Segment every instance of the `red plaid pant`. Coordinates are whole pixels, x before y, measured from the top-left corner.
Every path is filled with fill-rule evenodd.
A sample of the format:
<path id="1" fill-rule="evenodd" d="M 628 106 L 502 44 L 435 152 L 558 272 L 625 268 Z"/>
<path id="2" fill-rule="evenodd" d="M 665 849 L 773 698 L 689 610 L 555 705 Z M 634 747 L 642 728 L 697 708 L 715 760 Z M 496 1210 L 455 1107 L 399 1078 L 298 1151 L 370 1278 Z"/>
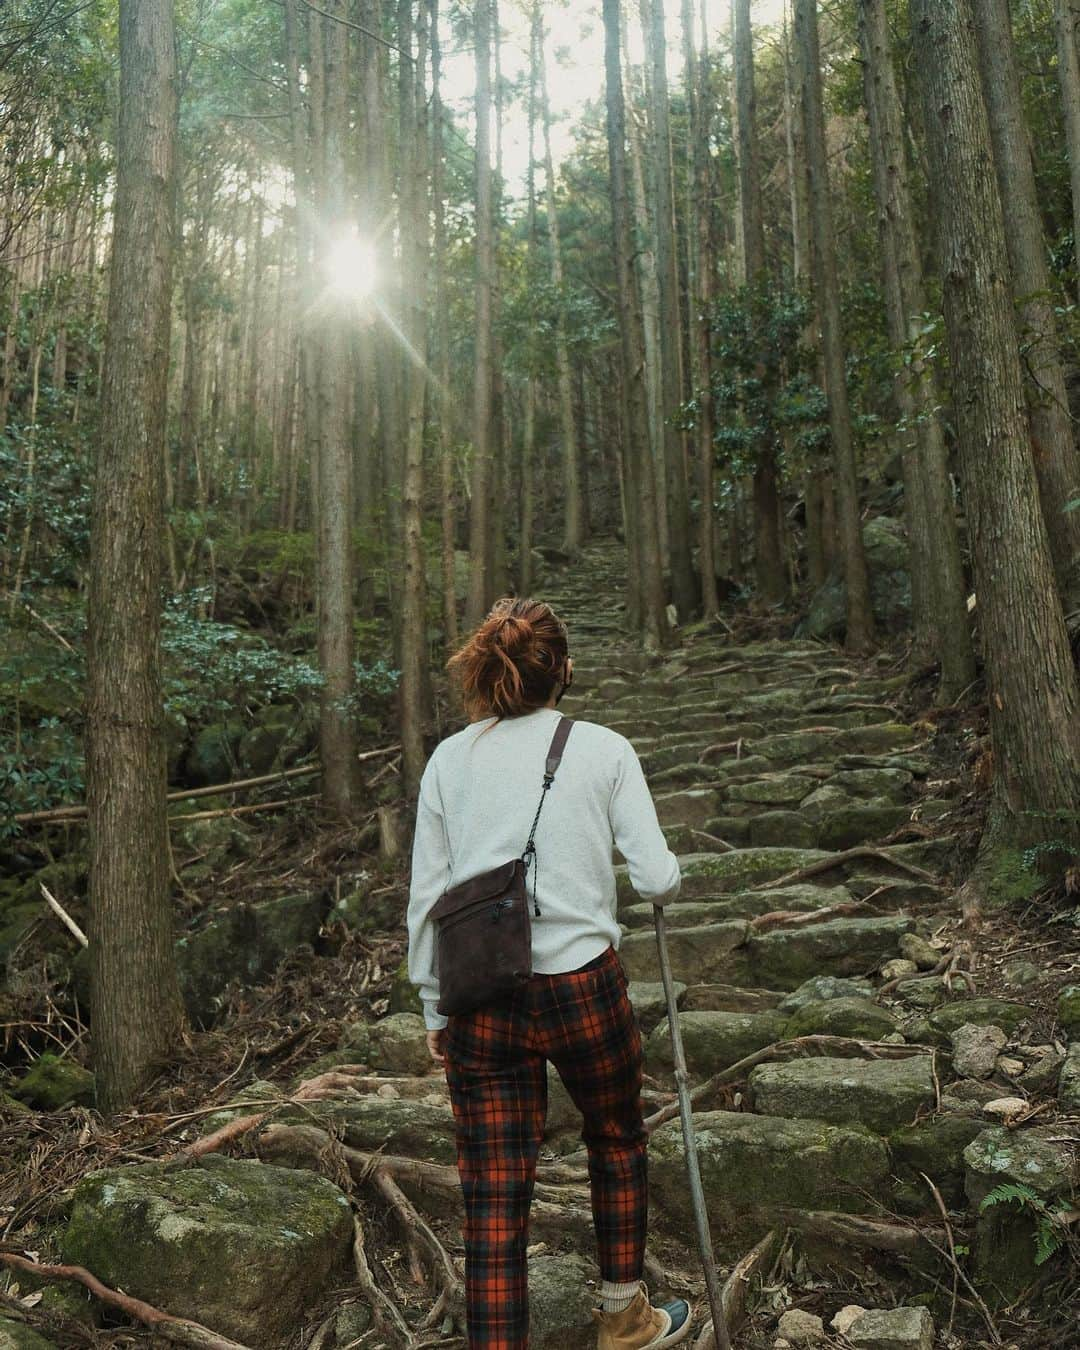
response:
<path id="1" fill-rule="evenodd" d="M 457 1156 L 465 1204 L 465 1276 L 469 1350 L 521 1350 L 528 1345 L 528 1301 L 526 1255 L 529 1213 L 547 1109 L 547 1060 L 551 1060 L 583 1117 L 582 1137 L 588 1150 L 592 1208 L 602 1279 L 629 1284 L 642 1277 L 647 1217 L 647 1137 L 641 1108 L 642 1052 L 640 1033 L 627 995 L 625 971 L 611 947 L 576 972 L 534 976 L 504 1004 L 450 1017 L 445 1044 L 447 1077 L 456 1124 Z"/>

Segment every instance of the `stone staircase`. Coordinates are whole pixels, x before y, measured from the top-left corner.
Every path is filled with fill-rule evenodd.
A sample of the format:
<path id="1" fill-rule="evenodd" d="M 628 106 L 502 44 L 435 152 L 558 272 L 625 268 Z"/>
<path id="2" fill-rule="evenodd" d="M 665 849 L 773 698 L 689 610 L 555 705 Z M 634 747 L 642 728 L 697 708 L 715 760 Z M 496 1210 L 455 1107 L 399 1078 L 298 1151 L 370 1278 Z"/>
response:
<path id="1" fill-rule="evenodd" d="M 592 545 L 575 568 L 543 592 L 569 626 L 576 684 L 560 706 L 570 715 L 603 723 L 627 736 L 639 752 L 669 844 L 681 859 L 683 890 L 665 912 L 690 1081 L 697 1085 L 768 1046 L 806 1036 L 838 1038 L 751 1068 L 732 1110 L 706 1110 L 695 1115 L 702 1170 L 718 1252 L 732 1260 L 795 1211 L 938 1217 L 926 1172 L 947 1204 L 963 1208 L 971 1196 L 1032 1173 L 1030 1152 L 1044 1146 L 1036 1131 L 1007 1133 L 981 1108 L 1015 1090 L 988 1082 L 995 1060 L 977 1075 L 955 1060 L 957 1032 L 1006 1040 L 1029 1026 L 1032 1011 L 1019 1003 L 974 997 L 936 972 L 947 945 L 938 935 L 957 918 L 944 881 L 955 851 L 944 819 L 956 803 L 938 795 L 921 728 L 899 721 L 890 700 L 906 682 L 883 661 L 859 668 L 835 649 L 800 641 L 737 643 L 722 630 L 698 626 L 664 657 L 647 657 L 620 631 L 623 556 L 614 546 Z M 621 867 L 618 888 L 622 959 L 646 1040 L 646 1070 L 656 1084 L 671 1086 L 672 1059 L 651 906 L 637 900 Z M 651 1142 L 654 1204 L 663 1228 L 685 1234 L 691 1222 L 678 1119 L 659 1125 Z M 1034 1273 L 1030 1229 L 1006 1239 L 1000 1219 L 980 1217 L 976 1259 L 984 1282 L 1007 1296 Z M 942 823 L 938 838 L 909 828 L 909 842 L 882 843 L 916 821 Z M 1067 1194 L 1072 1163 L 1064 1154 L 1050 1189 Z"/>

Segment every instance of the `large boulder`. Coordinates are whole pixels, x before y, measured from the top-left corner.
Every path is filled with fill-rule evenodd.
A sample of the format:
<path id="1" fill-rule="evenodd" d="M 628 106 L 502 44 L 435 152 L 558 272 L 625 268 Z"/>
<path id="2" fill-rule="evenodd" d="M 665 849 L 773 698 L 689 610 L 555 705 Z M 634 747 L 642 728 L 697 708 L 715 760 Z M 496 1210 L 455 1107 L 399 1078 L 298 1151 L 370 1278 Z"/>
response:
<path id="1" fill-rule="evenodd" d="M 528 1280 L 530 1315 L 530 1346 L 537 1350 L 564 1350 L 570 1346 L 583 1345 L 595 1338 L 595 1324 L 591 1311 L 597 1304 L 596 1292 L 590 1290 L 588 1281 L 595 1278 L 595 1266 L 582 1256 L 573 1253 L 553 1254 L 544 1253 L 533 1257 L 528 1264 Z"/>
<path id="2" fill-rule="evenodd" d="M 934 1103 L 934 1087 L 930 1055 L 921 1054 L 900 1060 L 866 1060 L 817 1058 L 757 1066 L 750 1074 L 749 1084 L 756 1110 L 768 1115 L 827 1121 L 839 1125 L 860 1125 L 884 1133 L 911 1122 L 919 1110 Z"/>
<path id="3" fill-rule="evenodd" d="M 349 1259 L 354 1225 L 347 1196 L 332 1182 L 313 1173 L 209 1154 L 190 1167 L 173 1168 L 158 1162 L 92 1171 L 75 1186 L 68 1226 L 60 1242 L 63 1260 L 87 1267 L 104 1282 L 176 1315 L 196 1319 L 219 1333 L 260 1349 L 283 1346 L 299 1329 L 305 1311 L 345 1276 Z"/>
<path id="4" fill-rule="evenodd" d="M 249 986 L 267 980 L 282 959 L 304 943 L 314 945 L 320 929 L 324 905 L 320 897 L 307 891 L 251 905 L 239 903 L 219 912 L 200 928 L 179 937 L 176 946 L 181 986 L 188 1012 L 196 1023 L 207 1027 L 216 1015 L 221 994 L 232 979 Z"/>
<path id="5" fill-rule="evenodd" d="M 863 529 L 863 540 L 870 580 L 871 600 L 875 619 L 884 631 L 895 633 L 908 626 L 911 610 L 911 583 L 908 568 L 908 547 L 902 523 L 889 517 L 881 516 L 867 522 Z M 841 639 L 846 631 L 846 585 L 841 568 L 837 567 L 813 596 L 807 614 L 794 631 L 799 638 Z"/>
<path id="6" fill-rule="evenodd" d="M 902 917 L 842 918 L 794 927 L 751 933 L 746 942 L 746 954 L 755 982 L 777 989 L 795 989 L 817 972 L 846 977 L 861 974 L 895 954 L 900 936 L 914 927 L 914 919 Z"/>
<path id="7" fill-rule="evenodd" d="M 715 1110 L 694 1115 L 700 1167 L 714 1236 L 721 1254 L 734 1258 L 740 1256 L 791 1208 L 859 1211 L 867 1204 L 866 1195 L 883 1195 L 890 1167 L 885 1143 L 863 1130 L 835 1126 L 816 1120 L 797 1120 Z M 686 1180 L 684 1144 L 679 1120 L 672 1120 L 657 1128 L 650 1140 L 650 1193 L 667 1226 L 683 1234 L 692 1231 L 693 1220 Z"/>
<path id="8" fill-rule="evenodd" d="M 746 938 L 747 926 L 742 920 L 671 929 L 667 934 L 667 942 L 673 973 L 683 983 L 737 982 L 745 969 L 745 959 L 741 949 Z M 656 937 L 651 929 L 642 928 L 629 933 L 622 939 L 619 949 L 620 958 L 630 981 L 655 983 L 662 979 Z"/>
<path id="9" fill-rule="evenodd" d="M 865 997 L 844 997 L 808 1003 L 792 1015 L 787 1024 L 785 1034 L 790 1038 L 808 1035 L 828 1035 L 877 1040 L 897 1030 L 897 1019 L 892 1013 Z"/>

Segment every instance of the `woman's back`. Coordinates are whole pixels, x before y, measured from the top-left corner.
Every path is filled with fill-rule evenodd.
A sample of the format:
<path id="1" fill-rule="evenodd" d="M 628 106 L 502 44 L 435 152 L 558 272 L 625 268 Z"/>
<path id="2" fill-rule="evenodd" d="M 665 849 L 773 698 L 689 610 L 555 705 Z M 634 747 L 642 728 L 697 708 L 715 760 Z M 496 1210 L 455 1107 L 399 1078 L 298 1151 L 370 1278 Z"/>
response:
<path id="1" fill-rule="evenodd" d="M 543 974 L 574 969 L 619 942 L 612 851 L 615 844 L 626 858 L 633 887 L 645 899 L 667 900 L 679 886 L 678 862 L 668 849 L 636 753 L 625 737 L 593 722 L 574 722 L 554 784 L 547 795 L 535 837 L 536 857 L 528 883 L 541 913 L 533 916 L 533 970 Z M 423 979 L 429 948 L 433 957 L 434 935 L 424 930 L 426 914 L 442 891 L 522 854 L 540 798 L 546 755 L 561 714 L 550 707 L 517 717 L 477 721 L 438 745 L 429 762 L 420 789 L 410 905 L 410 972 L 430 1004 L 435 989 Z"/>

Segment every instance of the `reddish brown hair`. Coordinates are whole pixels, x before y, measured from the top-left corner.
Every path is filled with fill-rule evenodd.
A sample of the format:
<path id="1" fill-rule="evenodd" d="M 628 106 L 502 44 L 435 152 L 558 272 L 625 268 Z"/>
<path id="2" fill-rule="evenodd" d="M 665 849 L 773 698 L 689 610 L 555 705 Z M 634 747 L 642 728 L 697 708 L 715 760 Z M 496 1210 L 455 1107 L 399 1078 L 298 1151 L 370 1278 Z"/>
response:
<path id="1" fill-rule="evenodd" d="M 568 655 L 567 628 L 546 603 L 530 599 L 508 597 L 497 602 L 485 620 L 448 663 L 448 668 L 459 681 L 465 706 L 471 717 L 514 717 L 544 706 L 560 681 Z"/>

